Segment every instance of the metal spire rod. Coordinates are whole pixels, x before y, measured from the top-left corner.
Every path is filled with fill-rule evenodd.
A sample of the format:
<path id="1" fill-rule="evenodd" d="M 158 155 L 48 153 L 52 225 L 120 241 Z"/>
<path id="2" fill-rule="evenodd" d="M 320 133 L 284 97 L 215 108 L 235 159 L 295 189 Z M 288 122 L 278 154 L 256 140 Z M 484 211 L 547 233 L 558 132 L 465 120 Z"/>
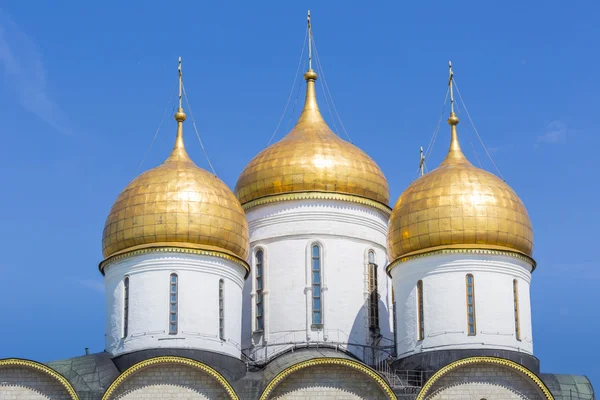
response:
<path id="1" fill-rule="evenodd" d="M 424 169 L 425 157 L 423 153 L 423 148 L 421 145 L 420 150 L 420 165 L 419 167 L 420 171 L 420 175 L 423 176 L 424 174 Z"/>
<path id="2" fill-rule="evenodd" d="M 182 80 L 182 59 L 180 56 L 178 59 L 178 64 L 179 84 L 179 108 L 182 109 L 182 89 L 183 85 Z"/>
<path id="3" fill-rule="evenodd" d="M 310 10 L 308 10 L 307 22 L 308 24 L 308 40 L 309 54 L 308 52 L 309 60 L 309 70 L 312 70 L 312 34 L 311 21 Z"/>
<path id="4" fill-rule="evenodd" d="M 453 86 L 453 75 L 452 64 L 450 60 L 449 62 L 449 84 L 448 82 L 449 87 L 451 104 L 451 112 L 454 113 L 454 105 Z"/>

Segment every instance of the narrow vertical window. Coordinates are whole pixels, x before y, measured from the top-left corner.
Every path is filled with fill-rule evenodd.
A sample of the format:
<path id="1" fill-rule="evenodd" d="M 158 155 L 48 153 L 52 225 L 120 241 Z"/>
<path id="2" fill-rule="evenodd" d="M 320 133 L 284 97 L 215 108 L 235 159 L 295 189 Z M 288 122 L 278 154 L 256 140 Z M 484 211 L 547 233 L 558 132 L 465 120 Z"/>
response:
<path id="1" fill-rule="evenodd" d="M 128 335 L 128 328 L 129 306 L 129 277 L 125 277 L 124 282 L 124 291 L 123 314 L 123 338 L 126 338 Z"/>
<path id="2" fill-rule="evenodd" d="M 424 331 L 425 324 L 424 323 L 424 313 L 423 290 L 423 281 L 419 280 L 417 284 L 417 300 L 418 334 L 418 340 L 423 340 L 425 336 Z"/>
<path id="3" fill-rule="evenodd" d="M 264 327 L 263 310 L 264 312 L 263 301 L 263 271 L 264 255 L 262 250 L 258 250 L 256 253 L 256 331 L 262 331 Z"/>
<path id="4" fill-rule="evenodd" d="M 312 273 L 312 325 L 322 325 L 322 295 L 321 256 L 320 246 L 314 244 L 312 247 L 311 267 Z"/>
<path id="5" fill-rule="evenodd" d="M 379 310 L 378 303 L 379 299 L 378 290 L 378 286 L 377 265 L 375 262 L 375 255 L 373 251 L 368 251 L 368 280 L 369 302 L 369 328 L 372 333 L 379 334 Z"/>
<path id="6" fill-rule="evenodd" d="M 518 286 L 518 284 L 517 279 L 513 280 L 513 287 L 514 307 L 515 329 L 515 333 L 516 339 L 520 341 L 521 339 L 520 325 L 519 312 Z"/>
<path id="7" fill-rule="evenodd" d="M 219 281 L 219 336 L 221 340 L 225 340 L 224 327 L 224 280 L 222 279 L 220 280 Z"/>
<path id="8" fill-rule="evenodd" d="M 469 274 L 466 277 L 466 288 L 467 306 L 468 328 L 468 335 L 476 335 L 476 329 L 475 306 L 474 279 L 473 275 Z"/>
<path id="9" fill-rule="evenodd" d="M 169 321 L 169 334 L 177 334 L 178 328 L 178 276 L 175 274 L 170 274 L 170 298 Z"/>
<path id="10" fill-rule="evenodd" d="M 397 344 L 396 333 L 398 329 L 397 325 L 396 304 L 395 299 L 394 289 L 392 287 L 392 297 L 393 317 L 393 328 L 392 332 L 394 332 L 394 342 L 393 340 L 394 346 L 394 356 L 397 356 Z"/>

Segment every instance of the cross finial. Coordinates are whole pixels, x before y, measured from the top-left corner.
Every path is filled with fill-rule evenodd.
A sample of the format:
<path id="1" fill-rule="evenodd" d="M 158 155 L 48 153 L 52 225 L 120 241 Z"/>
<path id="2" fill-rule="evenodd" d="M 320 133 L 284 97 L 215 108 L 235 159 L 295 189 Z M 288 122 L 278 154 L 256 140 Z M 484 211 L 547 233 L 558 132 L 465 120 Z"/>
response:
<path id="1" fill-rule="evenodd" d="M 308 33 L 309 59 L 309 71 L 312 70 L 312 34 L 311 19 L 310 10 L 308 10 L 307 21 Z"/>
<path id="2" fill-rule="evenodd" d="M 182 108 L 182 88 L 183 84 L 182 83 L 182 59 L 180 56 L 178 59 L 178 65 L 179 85 L 179 108 Z"/>
<path id="3" fill-rule="evenodd" d="M 423 152 L 423 148 L 421 145 L 420 150 L 420 163 L 419 167 L 420 171 L 420 175 L 423 176 L 424 174 L 424 169 L 425 157 Z"/>
<path id="4" fill-rule="evenodd" d="M 453 86 L 453 75 L 452 64 L 450 60 L 449 63 L 449 84 L 448 82 L 450 95 L 451 107 L 451 112 L 454 113 L 454 105 Z"/>

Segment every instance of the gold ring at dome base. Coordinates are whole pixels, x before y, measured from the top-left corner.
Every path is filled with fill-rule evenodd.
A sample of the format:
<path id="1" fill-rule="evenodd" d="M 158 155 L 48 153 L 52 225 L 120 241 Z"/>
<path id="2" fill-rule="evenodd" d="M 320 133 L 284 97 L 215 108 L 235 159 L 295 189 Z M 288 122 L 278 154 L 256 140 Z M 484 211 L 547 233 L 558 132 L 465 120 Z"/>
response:
<path id="1" fill-rule="evenodd" d="M 239 258 L 232 252 L 218 247 L 205 245 L 197 246 L 189 243 L 169 242 L 164 243 L 155 243 L 136 246 L 126 249 L 112 255 L 101 262 L 98 267 L 101 273 L 104 275 L 104 269 L 108 266 L 120 260 L 139 255 L 146 254 L 153 252 L 163 252 L 191 254 L 218 257 L 235 263 L 243 267 L 246 272 L 244 279 L 249 275 L 250 268 L 246 261 Z"/>
<path id="2" fill-rule="evenodd" d="M 408 253 L 398 258 L 389 264 L 386 269 L 386 273 L 391 277 L 390 271 L 398 265 L 415 259 L 442 254 L 471 254 L 494 255 L 499 255 L 513 257 L 530 264 L 532 268 L 531 272 L 533 272 L 537 265 L 534 259 L 523 253 L 513 249 L 509 249 L 498 246 L 482 245 L 448 245 L 446 246 L 440 246 Z"/>
<path id="3" fill-rule="evenodd" d="M 382 212 L 383 212 L 388 218 L 391 212 L 391 208 L 384 204 L 367 198 L 349 194 L 327 192 L 315 191 L 307 191 L 303 192 L 297 192 L 272 195 L 266 196 L 252 200 L 246 203 L 242 204 L 242 208 L 246 211 L 262 205 L 285 201 L 302 200 L 334 200 L 351 202 L 368 206 L 375 208 Z"/>

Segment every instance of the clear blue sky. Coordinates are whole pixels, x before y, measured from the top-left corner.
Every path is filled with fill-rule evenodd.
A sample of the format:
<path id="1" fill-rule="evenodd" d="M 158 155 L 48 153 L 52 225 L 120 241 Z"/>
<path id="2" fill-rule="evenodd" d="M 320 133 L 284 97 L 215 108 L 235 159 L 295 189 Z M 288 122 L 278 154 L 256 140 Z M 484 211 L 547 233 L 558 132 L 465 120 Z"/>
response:
<path id="1" fill-rule="evenodd" d="M 453 61 L 458 85 L 476 126 L 505 178 L 525 202 L 534 225 L 537 268 L 533 275 L 532 298 L 535 352 L 545 372 L 586 374 L 600 386 L 600 347 L 598 231 L 600 225 L 598 164 L 600 91 L 598 46 L 600 6 L 599 2 L 426 2 L 318 2 L 314 1 L 230 2 L 122 2 L 9 2 L 0 12 L 0 67 L 3 73 L 0 94 L 0 187 L 1 309 L 0 357 L 15 356 L 45 361 L 82 355 L 86 346 L 93 352 L 103 351 L 105 315 L 101 276 L 96 267 L 101 258 L 101 238 L 104 220 L 116 196 L 134 176 L 158 126 L 176 80 L 177 56 L 183 56 L 186 87 L 199 129 L 218 175 L 232 188 L 244 165 L 266 145 L 285 106 L 302 46 L 306 10 L 311 7 L 316 42 L 337 109 L 353 141 L 375 159 L 389 179 L 393 202 L 416 175 L 419 145 L 426 146 L 436 126 L 446 90 L 448 59 Z M 167 156 L 176 130 L 170 112 L 142 169 L 155 166 Z M 486 169 L 492 169 L 463 113 L 460 134 L 466 155 L 476 164 L 473 148 Z M 449 130 L 444 123 L 428 164 L 436 167 L 446 151 Z M 199 165 L 207 168 L 191 125 L 187 124 L 187 148 Z M 298 112 L 289 110 L 276 137 L 281 138 Z M 325 117 L 329 117 L 323 97 L 320 101 Z"/>

